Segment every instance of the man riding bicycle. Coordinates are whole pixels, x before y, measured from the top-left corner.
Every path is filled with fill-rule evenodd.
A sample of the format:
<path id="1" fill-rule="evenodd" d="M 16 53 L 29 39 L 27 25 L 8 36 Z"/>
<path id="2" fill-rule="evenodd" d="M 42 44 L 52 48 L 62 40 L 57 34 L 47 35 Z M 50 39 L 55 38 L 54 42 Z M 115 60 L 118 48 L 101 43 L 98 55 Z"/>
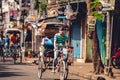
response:
<path id="1" fill-rule="evenodd" d="M 54 57 L 53 64 L 53 68 L 52 72 L 55 72 L 55 68 L 57 64 L 56 64 L 59 52 L 59 50 L 64 48 L 68 48 L 68 41 L 67 43 L 68 38 L 64 33 L 64 28 L 62 27 L 60 28 L 59 29 L 59 33 L 56 33 L 54 36 Z M 67 61 L 67 53 L 63 51 L 63 54 L 65 54 L 65 58 Z"/>

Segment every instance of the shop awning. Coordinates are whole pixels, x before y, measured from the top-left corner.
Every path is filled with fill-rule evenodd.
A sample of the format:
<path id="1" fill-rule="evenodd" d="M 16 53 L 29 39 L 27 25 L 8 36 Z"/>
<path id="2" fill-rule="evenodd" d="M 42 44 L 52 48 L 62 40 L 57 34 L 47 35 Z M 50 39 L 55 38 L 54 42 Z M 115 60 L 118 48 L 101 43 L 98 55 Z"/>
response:
<path id="1" fill-rule="evenodd" d="M 47 28 L 47 26 L 52 25 L 55 25 L 53 27 L 51 26 L 51 28 L 54 28 L 64 25 L 62 22 L 46 22 L 42 24 L 41 27 L 43 29 Z"/>
<path id="2" fill-rule="evenodd" d="M 56 18 L 61 19 L 66 19 L 66 16 L 59 16 Z"/>

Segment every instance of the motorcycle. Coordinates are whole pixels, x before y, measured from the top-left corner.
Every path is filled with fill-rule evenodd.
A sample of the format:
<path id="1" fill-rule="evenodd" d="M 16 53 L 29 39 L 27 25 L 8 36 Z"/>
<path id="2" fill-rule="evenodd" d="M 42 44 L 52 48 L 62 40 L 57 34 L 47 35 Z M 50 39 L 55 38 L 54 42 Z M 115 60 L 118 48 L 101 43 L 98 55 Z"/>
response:
<path id="1" fill-rule="evenodd" d="M 120 48 L 116 49 L 118 48 L 114 48 L 115 55 L 112 56 L 111 63 L 114 68 L 120 68 Z"/>

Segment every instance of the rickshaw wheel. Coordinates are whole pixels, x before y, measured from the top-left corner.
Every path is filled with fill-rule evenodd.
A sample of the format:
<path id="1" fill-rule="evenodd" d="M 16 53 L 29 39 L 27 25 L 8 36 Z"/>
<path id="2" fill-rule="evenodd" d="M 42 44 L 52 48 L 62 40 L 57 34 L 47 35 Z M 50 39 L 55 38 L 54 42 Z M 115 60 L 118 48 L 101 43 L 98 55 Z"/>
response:
<path id="1" fill-rule="evenodd" d="M 42 75 L 42 69 L 38 69 L 38 78 L 41 79 Z"/>
<path id="2" fill-rule="evenodd" d="M 41 79 L 42 78 L 43 68 L 44 63 L 40 55 L 38 62 L 39 60 L 38 65 L 38 78 Z"/>

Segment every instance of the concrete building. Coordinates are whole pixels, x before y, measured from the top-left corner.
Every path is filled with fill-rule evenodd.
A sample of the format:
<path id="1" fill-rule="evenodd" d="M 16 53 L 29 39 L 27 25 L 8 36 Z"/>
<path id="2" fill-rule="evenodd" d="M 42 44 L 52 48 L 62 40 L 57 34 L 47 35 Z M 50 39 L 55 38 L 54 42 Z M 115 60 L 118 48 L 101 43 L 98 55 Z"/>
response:
<path id="1" fill-rule="evenodd" d="M 11 19 L 12 16 L 12 19 L 17 20 L 18 16 L 19 12 L 18 14 L 18 9 L 20 8 L 18 4 L 13 0 L 2 0 L 2 10 L 3 18 L 4 28 L 9 28 Z"/>

